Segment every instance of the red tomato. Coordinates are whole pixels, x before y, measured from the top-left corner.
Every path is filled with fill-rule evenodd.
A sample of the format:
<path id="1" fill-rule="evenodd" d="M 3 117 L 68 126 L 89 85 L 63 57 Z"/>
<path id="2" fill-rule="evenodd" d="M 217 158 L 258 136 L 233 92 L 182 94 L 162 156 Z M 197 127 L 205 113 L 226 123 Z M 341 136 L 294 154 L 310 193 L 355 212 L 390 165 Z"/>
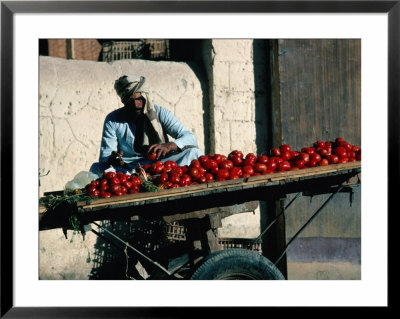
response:
<path id="1" fill-rule="evenodd" d="M 132 182 L 131 182 L 128 180 L 124 182 L 123 185 L 125 187 L 128 189 L 132 188 Z"/>
<path id="2" fill-rule="evenodd" d="M 325 143 L 325 147 L 330 148 L 332 148 L 333 142 L 331 141 L 326 141 Z"/>
<path id="3" fill-rule="evenodd" d="M 99 186 L 99 190 L 101 191 L 105 191 L 109 189 L 108 184 L 102 184 L 100 185 Z"/>
<path id="4" fill-rule="evenodd" d="M 200 161 L 198 159 L 194 159 L 191 161 L 190 168 L 196 167 L 194 168 L 197 168 L 201 166 L 201 165 Z"/>
<path id="5" fill-rule="evenodd" d="M 139 193 L 139 190 L 135 188 L 130 189 L 128 190 L 128 194 L 135 194 Z"/>
<path id="6" fill-rule="evenodd" d="M 357 161 L 361 161 L 361 149 L 357 152 L 356 153 L 356 159 Z"/>
<path id="7" fill-rule="evenodd" d="M 300 169 L 305 167 L 306 162 L 302 159 L 299 159 L 295 161 L 295 167 L 299 168 Z"/>
<path id="8" fill-rule="evenodd" d="M 283 151 L 285 152 L 281 152 L 281 158 L 285 161 L 289 161 L 291 158 L 291 152 L 287 151 Z"/>
<path id="9" fill-rule="evenodd" d="M 228 156 L 228 160 L 230 156 L 231 157 L 238 155 L 236 156 L 238 156 L 242 158 L 242 160 L 244 156 L 242 152 L 238 150 L 236 150 L 232 151 Z"/>
<path id="10" fill-rule="evenodd" d="M 172 188 L 170 187 L 174 184 L 172 182 L 168 181 L 164 183 L 165 187 L 168 188 Z"/>
<path id="11" fill-rule="evenodd" d="M 169 177 L 169 181 L 174 184 L 179 184 L 180 178 L 180 176 L 178 174 L 174 173 L 172 173 Z"/>
<path id="12" fill-rule="evenodd" d="M 319 165 L 320 166 L 324 166 L 329 165 L 328 159 L 325 158 L 321 159 L 322 160 L 318 163 Z"/>
<path id="13" fill-rule="evenodd" d="M 198 181 L 200 182 L 198 183 L 206 183 L 207 181 L 206 177 L 204 176 L 206 175 L 202 176 L 201 176 Z"/>
<path id="14" fill-rule="evenodd" d="M 299 152 L 295 151 L 291 151 L 291 158 L 294 159 L 292 158 L 296 158 L 301 154 Z"/>
<path id="15" fill-rule="evenodd" d="M 183 187 L 186 186 L 190 185 L 191 181 L 191 179 L 189 175 L 185 174 L 184 174 L 180 180 L 179 182 L 179 186 Z"/>
<path id="16" fill-rule="evenodd" d="M 150 160 L 155 160 L 157 157 L 157 153 L 155 152 L 152 153 L 147 156 L 147 158 Z"/>
<path id="17" fill-rule="evenodd" d="M 329 153 L 327 148 L 323 148 L 319 147 L 320 148 L 317 148 L 316 152 L 322 156 L 323 157 L 325 157 L 329 155 L 328 153 Z"/>
<path id="18" fill-rule="evenodd" d="M 90 185 L 93 186 L 98 187 L 100 183 L 98 180 L 94 180 L 90 182 Z"/>
<path id="19" fill-rule="evenodd" d="M 245 159 L 242 164 L 244 166 L 254 166 L 255 162 L 256 164 L 257 157 L 254 158 L 256 159 L 251 158 Z"/>
<path id="20" fill-rule="evenodd" d="M 259 155 L 258 154 L 256 163 L 267 164 L 268 160 L 268 156 L 264 155 Z"/>
<path id="21" fill-rule="evenodd" d="M 143 164 L 143 169 L 146 171 L 150 170 L 152 165 L 150 164 L 145 164 L 144 166 Z"/>
<path id="22" fill-rule="evenodd" d="M 244 175 L 245 174 L 249 174 L 250 177 L 253 173 L 254 175 L 254 168 L 252 166 L 246 165 L 244 166 L 243 166 L 242 170 Z"/>
<path id="23" fill-rule="evenodd" d="M 125 175 L 123 172 L 119 171 L 117 173 L 117 177 L 120 178 L 120 177 Z"/>
<path id="24" fill-rule="evenodd" d="M 197 168 L 199 169 L 199 172 L 200 176 L 204 176 L 207 171 L 204 167 L 200 166 L 202 167 Z"/>
<path id="25" fill-rule="evenodd" d="M 335 140 L 336 145 L 339 145 L 340 142 L 345 142 L 345 140 L 341 137 L 337 137 Z"/>
<path id="26" fill-rule="evenodd" d="M 236 175 L 240 177 L 241 175 L 242 177 L 243 172 L 241 168 L 236 166 L 234 167 L 230 170 L 230 174 Z"/>
<path id="27" fill-rule="evenodd" d="M 305 153 L 310 155 L 314 154 L 316 150 L 312 147 L 305 147 L 301 149 L 301 153 Z"/>
<path id="28" fill-rule="evenodd" d="M 347 158 L 347 152 L 345 148 L 340 146 L 336 148 L 335 147 L 334 154 L 336 155 L 340 158 L 338 159 Z"/>
<path id="29" fill-rule="evenodd" d="M 239 166 L 242 165 L 243 161 L 243 157 L 238 156 L 240 155 L 234 155 L 236 156 L 232 156 L 231 160 L 235 166 Z"/>
<path id="30" fill-rule="evenodd" d="M 352 151 L 357 153 L 360 149 L 361 148 L 355 145 L 352 146 Z"/>
<path id="31" fill-rule="evenodd" d="M 205 177 L 207 183 L 208 182 L 212 182 L 214 180 L 214 176 L 210 173 L 206 173 L 204 177 Z"/>
<path id="32" fill-rule="evenodd" d="M 201 155 L 198 159 L 202 166 L 204 166 L 207 161 L 208 161 L 208 157 L 204 155 Z"/>
<path id="33" fill-rule="evenodd" d="M 217 173 L 217 178 L 219 179 L 223 179 L 225 180 L 229 178 L 229 171 L 226 169 L 219 169 Z"/>
<path id="34" fill-rule="evenodd" d="M 323 141 L 319 140 L 315 142 L 314 141 L 313 146 L 317 149 L 319 147 L 323 148 L 325 147 L 325 143 Z"/>
<path id="35" fill-rule="evenodd" d="M 352 150 L 352 145 L 349 143 L 345 141 L 341 142 L 339 144 L 340 147 L 344 147 L 348 153 L 349 152 Z"/>
<path id="36" fill-rule="evenodd" d="M 270 163 L 266 164 L 262 163 L 256 163 L 254 166 L 254 172 L 261 173 L 267 171 L 267 168 Z M 276 163 L 273 163 L 275 166 L 276 168 Z"/>
<path id="37" fill-rule="evenodd" d="M 128 176 L 126 174 L 122 174 L 119 178 L 121 184 L 122 184 L 128 180 Z"/>
<path id="38" fill-rule="evenodd" d="M 213 161 L 214 159 L 217 163 L 218 164 L 222 162 L 223 160 L 223 158 L 221 154 L 215 154 L 213 157 Z"/>
<path id="39" fill-rule="evenodd" d="M 348 158 L 355 158 L 356 156 L 356 152 L 352 151 L 351 151 L 349 152 L 348 153 Z"/>
<path id="40" fill-rule="evenodd" d="M 276 157 L 274 160 L 277 165 L 285 160 L 281 157 Z"/>
<path id="41" fill-rule="evenodd" d="M 274 147 L 274 149 L 273 147 L 270 151 L 271 156 L 273 156 L 277 157 L 281 155 L 281 153 L 279 149 L 279 148 Z"/>
<path id="42" fill-rule="evenodd" d="M 110 179 L 110 184 L 113 185 L 119 185 L 120 183 L 120 179 L 118 177 L 114 177 Z"/>
<path id="43" fill-rule="evenodd" d="M 117 176 L 115 172 L 107 172 L 106 174 L 106 178 L 109 179 L 111 179 Z"/>
<path id="44" fill-rule="evenodd" d="M 180 187 L 179 184 L 175 184 L 175 183 L 171 185 L 171 188 L 179 188 Z"/>
<path id="45" fill-rule="evenodd" d="M 125 186 L 121 186 L 120 188 L 121 192 L 123 195 L 127 194 L 127 188 Z"/>
<path id="46" fill-rule="evenodd" d="M 340 158 L 339 156 L 339 162 L 338 160 L 339 165 L 341 163 L 347 163 L 348 162 L 348 158 Z"/>
<path id="47" fill-rule="evenodd" d="M 307 153 L 300 153 L 299 158 L 303 160 L 305 160 L 303 161 L 307 164 L 308 163 L 310 159 L 310 155 Z"/>
<path id="48" fill-rule="evenodd" d="M 190 169 L 190 173 L 189 173 L 192 178 L 194 179 L 198 179 L 200 177 L 200 173 L 199 168 L 195 167 L 193 167 Z"/>
<path id="49" fill-rule="evenodd" d="M 170 173 L 173 174 L 178 175 L 176 176 L 181 177 L 183 174 L 184 173 L 182 167 L 178 166 L 177 167 L 172 169 Z"/>
<path id="50" fill-rule="evenodd" d="M 253 162 L 254 164 L 257 159 L 257 156 L 253 153 L 248 153 L 245 158 L 245 160 L 255 161 Z"/>
<path id="51" fill-rule="evenodd" d="M 167 173 L 162 173 L 159 177 L 158 179 L 159 183 L 163 184 L 167 182 L 169 177 Z"/>
<path id="52" fill-rule="evenodd" d="M 218 168 L 218 165 L 216 161 L 211 159 L 210 159 L 206 162 L 205 167 L 208 171 L 214 170 L 212 169 Z"/>
<path id="53" fill-rule="evenodd" d="M 116 184 L 110 186 L 110 190 L 112 194 L 115 194 L 121 191 L 121 186 Z"/>
<path id="54" fill-rule="evenodd" d="M 162 173 L 162 172 L 164 168 L 164 166 L 162 162 L 160 161 L 158 161 L 154 163 L 151 166 L 151 172 L 154 174 L 158 174 Z"/>
<path id="55" fill-rule="evenodd" d="M 110 192 L 104 191 L 100 193 L 100 196 L 103 198 L 107 198 L 111 197 L 112 194 Z"/>
<path id="56" fill-rule="evenodd" d="M 290 168 L 291 167 L 289 162 L 285 160 L 281 162 L 278 165 L 278 170 L 281 172 L 289 170 Z"/>
<path id="57" fill-rule="evenodd" d="M 132 177 L 131 177 L 130 181 L 132 184 L 132 186 L 140 186 L 142 182 L 142 179 L 138 176 L 134 176 Z"/>
<path id="58" fill-rule="evenodd" d="M 277 165 L 275 161 L 269 161 L 267 164 L 267 171 L 271 171 L 272 172 L 276 170 Z"/>
<path id="59" fill-rule="evenodd" d="M 287 144 L 284 144 L 280 146 L 280 152 L 282 153 L 287 152 L 291 152 L 291 146 Z"/>
<path id="60" fill-rule="evenodd" d="M 316 167 L 318 163 L 319 162 L 314 159 L 311 159 L 309 163 L 309 167 Z"/>
<path id="61" fill-rule="evenodd" d="M 334 164 L 338 163 L 339 159 L 340 158 L 336 155 L 335 155 L 331 154 L 333 155 L 328 155 L 327 157 L 329 164 Z"/>
<path id="62" fill-rule="evenodd" d="M 175 162 L 171 161 L 166 161 L 164 164 L 164 172 L 168 173 L 169 172 L 175 167 L 176 167 L 176 164 Z M 175 163 L 175 165 L 173 164 L 174 163 Z"/>
<path id="63" fill-rule="evenodd" d="M 185 174 L 189 171 L 189 167 L 186 165 L 182 166 L 181 166 L 183 173 L 184 174 Z"/>
<path id="64" fill-rule="evenodd" d="M 230 160 L 224 160 L 224 161 L 220 163 L 218 167 L 221 169 L 225 169 L 230 170 L 234 165 L 232 161 Z"/>
<path id="65" fill-rule="evenodd" d="M 321 155 L 317 153 L 313 153 L 310 158 L 310 160 L 318 162 L 321 160 Z"/>

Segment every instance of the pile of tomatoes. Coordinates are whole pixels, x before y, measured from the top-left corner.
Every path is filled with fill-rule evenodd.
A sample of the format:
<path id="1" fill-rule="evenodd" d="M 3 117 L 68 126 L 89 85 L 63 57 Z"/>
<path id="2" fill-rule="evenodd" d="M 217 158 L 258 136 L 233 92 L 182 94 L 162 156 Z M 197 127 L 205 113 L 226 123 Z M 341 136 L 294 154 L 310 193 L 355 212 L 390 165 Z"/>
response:
<path id="1" fill-rule="evenodd" d="M 106 198 L 116 196 L 120 196 L 128 194 L 135 194 L 140 192 L 140 188 L 142 184 L 142 178 L 138 175 L 130 175 L 120 172 L 114 172 L 110 171 L 108 172 L 104 172 L 102 177 L 92 181 L 87 185 L 85 187 L 89 195 L 93 197 L 99 197 Z"/>
<path id="2" fill-rule="evenodd" d="M 182 187 L 216 181 L 223 181 L 287 171 L 357 161 L 361 161 L 361 148 L 351 144 L 339 136 L 333 141 L 315 141 L 311 147 L 304 147 L 299 151 L 294 150 L 287 144 L 272 148 L 268 154 L 259 154 L 249 153 L 245 156 L 240 150 L 231 151 L 228 155 L 216 154 L 203 155 L 191 161 L 190 165 L 180 166 L 174 161 L 159 161 L 141 166 L 142 177 L 136 174 L 130 175 L 110 172 L 104 173 L 103 177 L 87 185 L 87 189 L 90 195 L 96 197 L 105 197 L 118 196 L 126 194 L 133 194 L 141 192 L 141 187 L 144 176 L 160 189 L 166 189 Z"/>

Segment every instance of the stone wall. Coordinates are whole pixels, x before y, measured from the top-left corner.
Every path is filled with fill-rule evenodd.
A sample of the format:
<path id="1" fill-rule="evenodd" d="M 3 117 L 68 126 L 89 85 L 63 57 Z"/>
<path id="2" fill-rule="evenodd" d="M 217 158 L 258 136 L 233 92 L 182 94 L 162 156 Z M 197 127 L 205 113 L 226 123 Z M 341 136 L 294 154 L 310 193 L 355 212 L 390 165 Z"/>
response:
<path id="1" fill-rule="evenodd" d="M 267 149 L 266 140 L 267 136 L 265 128 L 267 124 L 266 105 L 266 73 L 262 72 L 263 76 L 256 77 L 256 66 L 264 70 L 267 62 L 265 58 L 261 60 L 257 58 L 260 54 L 266 54 L 266 48 L 251 39 L 218 39 L 211 41 L 210 54 L 208 60 L 210 64 L 208 70 L 210 81 L 210 98 L 212 107 L 210 109 L 211 133 L 211 152 L 227 155 L 231 150 L 241 150 L 245 155 L 250 152 L 259 154 Z M 260 210 L 253 212 L 231 216 L 223 220 L 223 226 L 219 231 L 220 237 L 234 237 L 253 238 L 257 237 L 260 231 Z"/>

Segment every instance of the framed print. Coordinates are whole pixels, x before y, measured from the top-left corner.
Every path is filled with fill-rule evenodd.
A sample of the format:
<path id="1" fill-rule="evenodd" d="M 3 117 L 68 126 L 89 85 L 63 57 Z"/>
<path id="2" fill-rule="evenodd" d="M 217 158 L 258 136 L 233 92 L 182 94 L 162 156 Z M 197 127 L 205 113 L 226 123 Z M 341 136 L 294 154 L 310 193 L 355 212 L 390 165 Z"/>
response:
<path id="1" fill-rule="evenodd" d="M 399 38 L 400 1 L 278 1 L 1 1 L 1 8 L 1 312 L 1 317 L 101 317 L 131 318 L 156 317 L 189 317 L 195 312 L 223 315 L 229 307 L 245 313 L 252 307 L 274 307 L 295 309 L 303 307 L 324 306 L 389 307 L 388 229 L 390 213 L 394 205 L 393 188 L 398 182 L 399 142 Z M 92 107 L 92 113 L 86 115 L 86 124 L 69 135 L 70 139 L 60 137 L 74 125 L 74 117 L 65 122 L 63 116 L 81 110 L 80 101 L 85 93 L 75 84 L 70 102 L 60 114 L 40 104 L 64 103 L 48 96 L 61 89 L 56 80 L 72 70 L 69 63 L 79 54 L 91 54 L 86 46 L 77 54 L 78 42 L 85 39 L 101 39 L 92 45 L 105 47 L 109 39 L 141 39 L 143 57 L 145 39 L 155 39 L 159 51 L 166 56 L 165 44 L 181 46 L 181 50 L 192 56 L 203 54 L 204 47 L 196 40 L 215 39 L 228 42 L 233 39 L 252 39 L 252 45 L 234 47 L 239 50 L 253 53 L 270 39 L 266 51 L 274 54 L 254 56 L 258 67 L 268 69 L 276 58 L 281 60 L 279 74 L 286 77 L 286 91 L 278 92 L 287 98 L 288 110 L 292 101 L 289 97 L 292 91 L 311 92 L 315 83 L 308 78 L 297 87 L 290 81 L 300 73 L 291 62 L 296 56 L 303 56 L 302 67 L 313 71 L 316 78 L 331 81 L 335 93 L 350 96 L 354 85 L 361 93 L 349 99 L 348 105 L 341 106 L 343 110 L 355 104 L 361 104 L 360 110 L 352 113 L 335 114 L 349 131 L 357 127 L 357 140 L 363 148 L 363 186 L 360 204 L 363 216 L 357 228 L 363 239 L 350 242 L 361 251 L 361 256 L 348 256 L 361 270 L 350 280 L 333 280 L 322 270 L 317 273 L 321 280 L 249 281 L 206 280 L 201 282 L 161 280 L 118 280 L 115 274 L 103 280 L 84 280 L 55 265 L 45 276 L 40 273 L 41 264 L 38 255 L 45 252 L 46 247 L 38 247 L 37 190 L 37 166 L 43 159 L 37 150 L 44 145 L 74 154 L 77 163 L 86 163 L 87 149 L 98 143 L 86 139 L 94 129 L 88 123 L 93 120 L 104 121 L 96 105 L 100 99 L 107 99 L 114 82 L 84 97 Z M 200 135 L 199 143 L 206 154 L 218 151 L 206 145 L 209 139 L 233 147 L 235 139 L 246 146 L 246 141 L 240 132 L 246 130 L 244 123 L 248 118 L 261 132 L 265 123 L 258 119 L 260 111 L 248 111 L 244 108 L 222 111 L 212 117 L 200 105 L 218 101 L 219 95 L 209 92 L 196 96 L 194 87 L 204 90 L 204 83 L 185 81 L 183 74 L 190 71 L 200 78 L 205 75 L 189 63 L 181 63 L 178 74 L 166 67 L 164 71 L 169 80 L 164 81 L 160 75 L 150 73 L 149 77 L 173 91 L 191 93 L 192 99 L 184 100 L 190 107 L 191 116 L 202 119 L 189 128 Z M 343 85 L 342 71 L 336 78 L 327 79 L 317 73 L 307 58 L 307 52 L 315 47 L 334 63 L 321 67 L 326 71 L 336 64 L 345 72 L 358 74 L 357 82 Z M 215 42 L 210 48 L 209 65 L 218 64 L 223 72 L 243 74 L 249 63 L 235 64 L 236 55 L 228 63 L 216 59 L 215 52 L 228 55 L 234 46 L 219 50 Z M 65 44 L 62 57 L 41 69 L 39 53 L 50 49 L 48 39 Z M 274 119 L 286 118 L 289 127 L 302 129 L 299 120 L 313 115 L 306 110 L 296 117 L 285 114 L 272 114 L 268 125 L 277 125 Z M 246 92 L 249 79 L 245 76 L 228 78 L 221 77 L 216 80 L 222 88 L 236 86 Z M 51 142 L 41 144 L 39 136 L 58 136 L 68 147 L 62 148 Z M 53 128 L 53 121 L 57 121 L 59 129 L 41 130 L 38 114 L 38 100 L 40 112 L 47 112 L 42 118 Z M 186 118 L 178 100 L 156 97 Z M 218 123 L 222 131 L 203 133 L 203 122 Z M 352 55 L 348 62 L 325 53 L 332 49 Z M 278 95 L 269 96 L 259 83 L 257 98 L 284 99 Z M 75 78 L 90 80 L 95 78 L 77 67 Z M 331 242 L 342 243 L 332 231 L 323 244 L 330 247 Z M 255 104 L 254 99 L 240 99 L 230 96 L 232 103 Z M 261 139 L 257 135 L 255 143 L 273 145 L 271 136 Z M 59 236 L 69 244 L 75 239 L 66 231 Z M 323 91 L 314 101 L 325 101 L 331 92 Z M 315 260 L 308 241 L 301 241 L 309 250 L 310 265 Z M 135 64 L 131 69 L 146 70 L 146 65 Z M 281 129 L 282 135 L 296 135 L 289 129 Z M 51 155 L 47 154 L 46 161 L 53 171 Z M 49 86 L 47 91 L 40 89 L 40 82 Z M 117 73 L 104 67 L 99 72 Z M 224 135 L 223 128 L 225 124 L 231 135 Z M 61 156 L 57 165 L 66 165 Z M 58 259 L 66 252 L 58 251 Z M 53 186 L 60 182 L 53 178 Z M 317 129 L 328 129 L 322 124 Z M 87 254 L 86 247 L 79 253 Z M 379 293 L 366 295 L 373 290 Z M 88 242 L 79 241 L 85 247 Z M 94 256 L 89 252 L 88 260 Z"/>

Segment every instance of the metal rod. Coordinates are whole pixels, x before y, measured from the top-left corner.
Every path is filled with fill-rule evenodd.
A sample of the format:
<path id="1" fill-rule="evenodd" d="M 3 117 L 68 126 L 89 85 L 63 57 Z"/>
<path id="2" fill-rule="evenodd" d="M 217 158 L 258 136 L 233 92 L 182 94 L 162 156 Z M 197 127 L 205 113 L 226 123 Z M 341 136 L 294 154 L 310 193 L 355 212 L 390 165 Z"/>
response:
<path id="1" fill-rule="evenodd" d="M 91 222 L 115 238 L 119 241 L 123 243 L 123 244 L 131 249 L 139 255 L 154 265 L 159 268 L 170 276 L 172 275 L 170 272 L 158 263 L 154 261 L 148 257 L 132 246 L 128 243 L 127 243 L 117 236 L 105 228 L 95 222 Z"/>
<path id="2" fill-rule="evenodd" d="M 266 228 L 252 243 L 252 245 L 256 244 L 260 239 L 273 225 L 278 219 L 280 216 L 284 214 L 286 209 L 301 195 L 301 192 L 298 192 L 295 197 L 290 201 L 288 205 L 284 207 L 282 211 L 276 216 L 275 217 Z"/>
<path id="3" fill-rule="evenodd" d="M 275 266 L 279 262 L 286 252 L 291 243 L 296 239 L 296 238 L 305 228 L 318 214 L 327 204 L 344 186 L 340 186 L 335 192 L 331 194 L 331 195 L 321 206 L 310 218 L 297 232 L 286 245 L 285 249 L 280 256 L 276 261 L 274 264 Z"/>

